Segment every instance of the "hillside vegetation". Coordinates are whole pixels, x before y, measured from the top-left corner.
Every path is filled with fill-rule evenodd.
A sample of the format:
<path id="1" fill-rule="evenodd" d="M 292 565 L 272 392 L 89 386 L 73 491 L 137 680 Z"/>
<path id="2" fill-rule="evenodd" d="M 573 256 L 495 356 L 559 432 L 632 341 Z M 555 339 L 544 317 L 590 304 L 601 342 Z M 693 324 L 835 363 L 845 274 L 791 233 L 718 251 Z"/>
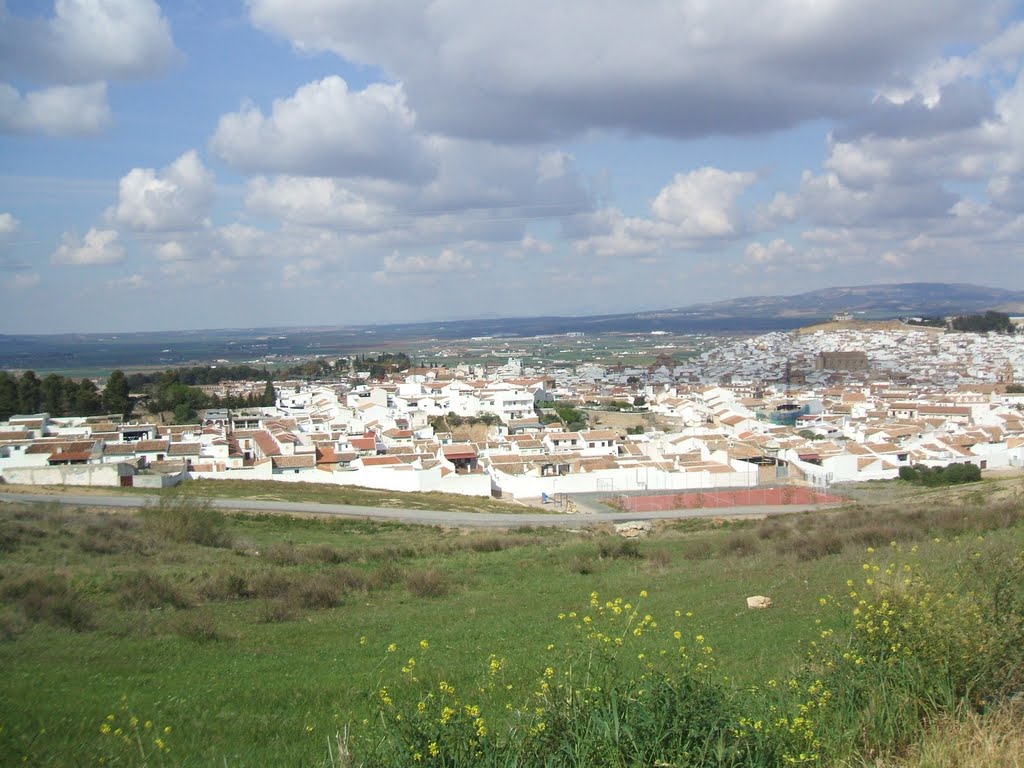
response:
<path id="1" fill-rule="evenodd" d="M 602 529 L 577 532 L 523 528 L 494 533 L 278 516 L 224 515 L 195 498 L 171 494 L 143 514 L 16 504 L 0 506 L 0 701 L 0 763 L 42 765 L 644 765 L 931 764 L 912 761 L 939 747 L 934 727 L 953 722 L 968 742 L 994 718 L 1003 743 L 1021 743 L 1008 711 L 1024 682 L 1024 504 L 1018 494 L 987 494 L 985 482 L 946 503 L 875 505 L 737 523 L 690 521 L 661 527 L 647 541 L 624 540 Z M 749 595 L 769 595 L 775 606 L 759 612 L 745 608 Z M 952 736 L 940 748 L 960 749 Z"/>

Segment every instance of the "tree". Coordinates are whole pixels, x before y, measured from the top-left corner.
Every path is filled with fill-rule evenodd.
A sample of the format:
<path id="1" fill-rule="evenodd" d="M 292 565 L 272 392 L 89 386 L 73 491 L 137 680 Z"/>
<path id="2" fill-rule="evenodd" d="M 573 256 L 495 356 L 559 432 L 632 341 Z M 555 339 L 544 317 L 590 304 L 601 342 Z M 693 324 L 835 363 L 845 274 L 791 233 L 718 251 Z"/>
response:
<path id="1" fill-rule="evenodd" d="M 39 408 L 41 404 L 41 382 L 33 371 L 29 370 L 24 372 L 18 384 L 18 408 L 21 413 L 26 414 L 33 414 L 39 412 Z"/>
<path id="2" fill-rule="evenodd" d="M 52 416 L 59 416 L 68 415 L 67 406 L 64 390 L 64 377 L 52 372 L 42 380 L 41 385 L 42 409 Z"/>
<path id="3" fill-rule="evenodd" d="M 108 412 L 120 414 L 126 418 L 131 411 L 132 404 L 129 395 L 129 389 L 126 377 L 122 370 L 118 369 L 113 371 L 108 379 L 102 395 L 103 406 Z"/>
<path id="4" fill-rule="evenodd" d="M 0 371 L 0 420 L 6 420 L 19 411 L 19 400 L 18 383 L 15 377 L 6 371 Z"/>
<path id="5" fill-rule="evenodd" d="M 197 412 L 188 402 L 181 402 L 173 410 L 175 424 L 184 424 L 195 423 L 197 419 Z"/>
<path id="6" fill-rule="evenodd" d="M 276 402 L 276 394 L 274 385 L 272 380 L 268 378 L 265 388 L 261 404 L 265 406 L 274 406 Z"/>
<path id="7" fill-rule="evenodd" d="M 103 407 L 103 404 L 100 393 L 92 380 L 85 378 L 78 383 L 73 408 L 74 414 L 86 416 L 99 414 Z"/>

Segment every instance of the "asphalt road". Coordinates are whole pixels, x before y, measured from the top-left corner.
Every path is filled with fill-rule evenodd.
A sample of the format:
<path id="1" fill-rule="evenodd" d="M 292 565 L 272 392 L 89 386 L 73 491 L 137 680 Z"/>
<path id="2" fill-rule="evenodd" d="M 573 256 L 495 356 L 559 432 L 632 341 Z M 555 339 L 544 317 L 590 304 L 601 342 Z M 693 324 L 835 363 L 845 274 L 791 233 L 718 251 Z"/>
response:
<path id="1" fill-rule="evenodd" d="M 575 528 L 599 524 L 647 520 L 677 520 L 695 518 L 752 517 L 793 513 L 826 508 L 820 505 L 761 506 L 680 510 L 628 513 L 615 512 L 570 514 L 525 512 L 521 514 L 422 510 L 347 505 L 232 499 L 212 499 L 211 504 L 218 509 L 254 512 L 318 514 L 377 521 L 383 521 L 462 528 L 510 528 L 520 526 L 562 527 Z M 156 503 L 158 497 L 80 494 L 70 492 L 41 494 L 0 493 L 0 501 L 36 503 L 56 503 L 73 506 L 136 508 Z"/>

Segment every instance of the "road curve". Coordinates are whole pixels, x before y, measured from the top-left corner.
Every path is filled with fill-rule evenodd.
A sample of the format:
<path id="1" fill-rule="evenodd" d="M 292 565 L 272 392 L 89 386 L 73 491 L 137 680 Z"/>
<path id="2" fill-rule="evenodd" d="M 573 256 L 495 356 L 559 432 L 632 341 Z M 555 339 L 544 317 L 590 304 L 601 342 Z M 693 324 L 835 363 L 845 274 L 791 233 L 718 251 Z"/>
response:
<path id="1" fill-rule="evenodd" d="M 219 509 L 248 512 L 293 513 L 327 515 L 367 520 L 463 528 L 509 528 L 525 526 L 576 528 L 606 523 L 652 520 L 675 520 L 699 518 L 749 517 L 795 513 L 832 507 L 837 505 L 806 505 L 760 506 L 659 511 L 630 513 L 620 512 L 571 514 L 559 513 L 522 513 L 458 512 L 331 504 L 234 499 L 211 499 L 211 505 Z M 0 493 L 0 501 L 34 503 L 54 503 L 73 506 L 94 506 L 124 508 L 138 508 L 157 503 L 158 496 L 91 495 L 59 492 L 47 494 Z"/>

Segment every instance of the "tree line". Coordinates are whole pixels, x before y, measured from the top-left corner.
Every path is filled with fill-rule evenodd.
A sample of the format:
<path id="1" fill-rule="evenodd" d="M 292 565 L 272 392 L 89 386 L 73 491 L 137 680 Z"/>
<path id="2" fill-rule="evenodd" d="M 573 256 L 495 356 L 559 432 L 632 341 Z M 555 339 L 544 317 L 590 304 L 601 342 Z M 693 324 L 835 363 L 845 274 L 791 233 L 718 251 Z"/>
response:
<path id="1" fill-rule="evenodd" d="M 26 371 L 18 377 L 7 371 L 0 371 L 0 420 L 8 420 L 12 415 L 48 412 L 52 417 L 115 414 L 126 418 L 135 407 L 130 392 L 145 396 L 150 413 L 173 412 L 176 423 L 194 421 L 198 411 L 208 408 L 240 408 L 275 405 L 274 379 L 311 379 L 335 376 L 353 366 L 358 370 L 369 370 L 372 380 L 410 369 L 411 360 L 405 352 L 383 352 L 374 357 L 360 356 L 338 359 L 335 363 L 323 358 L 315 358 L 276 372 L 244 364 L 223 366 L 197 366 L 146 373 L 125 374 L 121 369 L 113 370 L 102 391 L 88 378 L 76 379 L 53 373 L 41 378 L 33 371 Z M 266 381 L 263 392 L 221 397 L 206 394 L 198 387 L 218 384 L 227 381 Z"/>
<path id="2" fill-rule="evenodd" d="M 103 390 L 99 390 L 92 380 L 85 378 L 78 380 L 51 373 L 41 379 L 34 371 L 27 370 L 19 378 L 7 371 L 0 371 L 0 420 L 7 420 L 15 414 L 31 414 L 46 412 L 53 416 L 83 415 L 88 416 L 110 413 L 127 414 L 131 408 L 127 383 L 123 372 L 115 371 L 108 380 Z"/>

